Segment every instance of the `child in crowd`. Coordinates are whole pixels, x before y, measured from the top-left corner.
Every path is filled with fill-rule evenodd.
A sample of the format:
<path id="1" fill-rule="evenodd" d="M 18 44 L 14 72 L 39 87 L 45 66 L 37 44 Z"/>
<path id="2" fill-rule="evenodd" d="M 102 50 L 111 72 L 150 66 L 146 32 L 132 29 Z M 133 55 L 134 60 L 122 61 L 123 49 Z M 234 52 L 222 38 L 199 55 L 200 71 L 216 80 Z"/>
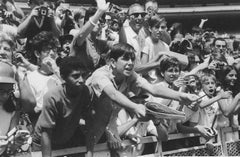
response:
<path id="1" fill-rule="evenodd" d="M 114 45 L 109 54 L 108 64 L 96 70 L 92 75 L 87 81 L 87 84 L 92 87 L 98 99 L 105 95 L 109 97 L 114 104 L 114 110 L 119 110 L 120 107 L 125 109 L 132 113 L 137 115 L 137 117 L 144 117 L 146 113 L 146 109 L 144 105 L 135 103 L 131 101 L 128 97 L 132 96 L 133 94 L 138 95 L 139 93 L 139 88 L 155 96 L 173 99 L 179 101 L 185 101 L 189 102 L 193 101 L 198 98 L 195 95 L 177 92 L 164 86 L 150 84 L 149 82 L 140 76 L 134 71 L 135 51 L 133 47 L 128 44 L 124 43 L 120 43 L 115 45 Z M 117 117 L 110 119 L 115 123 Z M 98 124 L 96 123 L 101 119 L 96 118 L 94 123 Z M 99 114 L 103 111 L 95 111 Z M 119 137 L 118 133 L 114 137 Z M 108 115 L 106 115 L 103 113 L 105 117 Z M 95 124 L 92 124 L 93 128 Z"/>
<path id="2" fill-rule="evenodd" d="M 90 105 L 90 95 L 88 87 L 84 84 L 85 80 L 88 75 L 88 71 L 86 67 L 81 63 L 77 57 L 64 57 L 60 65 L 60 72 L 61 76 L 65 82 L 61 85 L 58 86 L 47 92 L 43 99 L 44 104 L 43 108 L 36 125 L 33 139 L 34 143 L 34 147 L 33 147 L 35 151 L 41 149 L 43 157 L 47 157 L 51 156 L 52 150 L 56 149 L 60 149 L 83 145 L 85 144 L 85 136 L 82 136 L 79 123 L 81 118 L 85 119 L 83 118 L 86 112 L 85 108 Z"/>
<path id="3" fill-rule="evenodd" d="M 153 15 L 155 16 L 150 17 L 149 21 L 148 19 L 150 33 L 151 35 L 145 39 L 145 45 L 142 51 L 141 63 L 143 64 L 147 64 L 147 62 L 150 66 L 152 63 L 152 67 L 150 68 L 155 69 L 157 66 L 158 68 L 159 61 L 156 59 L 158 59 L 160 54 L 166 54 L 163 52 L 165 52 L 169 51 L 169 47 L 166 43 L 159 39 L 159 37 L 161 29 L 161 24 L 167 21 L 164 20 L 166 19 L 161 18 L 157 15 Z M 147 69 L 146 68 L 148 75 L 146 76 L 149 81 L 152 82 L 156 81 L 157 77 L 155 73 L 155 70 Z M 152 71 L 149 71 L 150 70 Z"/>
<path id="4" fill-rule="evenodd" d="M 28 73 L 27 75 L 27 79 L 29 83 L 31 89 L 36 101 L 36 107 L 35 105 L 33 116 L 32 114 L 31 118 L 32 121 L 34 125 L 36 121 L 41 110 L 43 106 L 43 98 L 46 93 L 52 88 L 57 85 L 61 84 L 61 79 L 59 73 L 58 68 L 56 64 L 57 53 L 56 51 L 59 44 L 58 39 L 50 32 L 43 31 L 34 37 L 32 41 L 32 44 L 35 56 L 36 61 L 38 66 L 38 69 Z"/>

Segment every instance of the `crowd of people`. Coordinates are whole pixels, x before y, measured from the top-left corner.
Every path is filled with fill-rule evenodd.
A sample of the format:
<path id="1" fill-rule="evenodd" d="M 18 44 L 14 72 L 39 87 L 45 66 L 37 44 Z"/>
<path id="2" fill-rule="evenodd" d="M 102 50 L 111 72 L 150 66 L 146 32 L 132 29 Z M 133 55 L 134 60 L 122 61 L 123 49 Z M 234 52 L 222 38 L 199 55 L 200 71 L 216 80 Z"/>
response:
<path id="1" fill-rule="evenodd" d="M 87 156 L 93 156 L 94 145 L 103 142 L 107 142 L 112 156 L 133 156 L 132 152 L 135 151 L 135 155 L 141 155 L 146 149 L 144 144 L 139 144 L 139 138 L 149 135 L 156 136 L 159 141 L 166 142 L 163 146 L 165 150 L 174 149 L 198 143 L 209 145 L 213 144 L 219 128 L 239 125 L 238 115 L 240 106 L 239 76 L 240 70 L 240 41 L 233 35 L 223 36 L 210 28 L 205 28 L 208 19 L 202 19 L 199 25 L 193 26 L 191 31 L 184 30 L 183 24 L 177 22 L 168 27 L 166 19 L 158 14 L 158 4 L 156 0 L 148 0 L 143 4 L 134 3 L 126 11 L 117 5 L 101 0 L 96 0 L 97 7 L 81 8 L 71 10 L 69 5 L 60 0 L 56 1 L 46 0 L 29 0 L 28 4 L 31 10 L 27 15 L 16 4 L 14 0 L 2 0 L 0 10 L 0 120 L 0 156 L 5 157 L 23 152 L 41 151 L 43 157 L 48 157 L 52 155 L 52 150 L 81 146 L 87 146 Z M 173 116 L 178 111 L 185 114 L 183 119 L 158 117 L 151 116 L 145 102 L 154 102 L 159 108 L 163 105 L 168 107 Z M 176 142 L 168 141 L 168 135 L 175 133 L 198 133 L 203 138 L 188 139 Z M 230 132 L 227 136 L 227 140 L 239 139 L 239 134 Z M 132 146 L 126 146 L 121 142 L 125 139 L 130 139 L 136 144 Z"/>

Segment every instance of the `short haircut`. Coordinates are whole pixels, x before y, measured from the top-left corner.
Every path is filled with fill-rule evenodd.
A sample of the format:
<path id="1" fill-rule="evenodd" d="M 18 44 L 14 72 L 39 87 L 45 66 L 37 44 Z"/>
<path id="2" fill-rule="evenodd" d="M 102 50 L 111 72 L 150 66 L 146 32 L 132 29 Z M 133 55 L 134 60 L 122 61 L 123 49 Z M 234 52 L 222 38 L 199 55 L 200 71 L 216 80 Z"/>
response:
<path id="1" fill-rule="evenodd" d="M 66 56 L 68 57 L 64 57 L 61 61 L 59 66 L 60 68 L 60 74 L 63 79 L 66 79 L 72 71 L 78 70 L 82 70 L 86 72 L 88 72 L 89 71 L 87 67 L 80 61 L 79 57 L 71 56 Z"/>
<path id="2" fill-rule="evenodd" d="M 220 37 L 217 38 L 216 37 L 213 41 L 212 45 L 215 46 L 217 40 L 218 41 L 224 41 L 227 47 L 227 43 L 225 39 Z"/>
<path id="3" fill-rule="evenodd" d="M 180 70 L 181 70 L 180 63 L 178 59 L 174 57 L 167 57 L 161 61 L 160 64 L 160 71 L 163 72 L 164 72 L 171 67 L 178 67 L 179 69 Z"/>
<path id="4" fill-rule="evenodd" d="M 51 32 L 45 31 L 43 31 L 41 32 L 33 37 L 33 38 L 30 42 L 32 46 L 34 52 L 34 50 L 37 50 L 38 52 L 42 52 L 41 51 L 43 47 L 44 46 L 49 45 L 53 47 L 60 47 L 60 44 L 58 38 Z"/>
<path id="5" fill-rule="evenodd" d="M 128 59 L 128 58 L 132 60 L 133 61 L 135 61 L 135 52 L 134 48 L 130 45 L 126 43 L 120 43 L 113 45 L 110 49 L 110 50 L 108 54 L 108 59 L 112 59 L 111 58 L 115 60 L 116 62 L 118 59 L 118 58 L 123 56 L 124 58 Z"/>
<path id="6" fill-rule="evenodd" d="M 155 16 L 151 16 L 148 21 L 149 27 L 151 28 L 155 26 L 160 25 L 162 23 L 167 23 L 165 18 L 163 17 L 158 16 L 160 15 L 153 15 Z"/>

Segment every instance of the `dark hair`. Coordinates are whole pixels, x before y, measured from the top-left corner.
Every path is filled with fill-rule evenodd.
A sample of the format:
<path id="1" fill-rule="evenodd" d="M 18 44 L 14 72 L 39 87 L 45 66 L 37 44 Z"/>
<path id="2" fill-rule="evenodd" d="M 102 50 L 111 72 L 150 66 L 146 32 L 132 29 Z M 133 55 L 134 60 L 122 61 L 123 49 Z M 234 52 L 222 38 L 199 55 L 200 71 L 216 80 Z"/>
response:
<path id="1" fill-rule="evenodd" d="M 220 71 L 216 71 L 216 75 L 221 85 L 224 90 L 230 90 L 232 91 L 234 96 L 237 94 L 237 90 L 238 91 L 236 86 L 232 87 L 230 87 L 226 80 L 226 76 L 233 70 L 235 70 L 237 73 L 237 69 L 233 66 L 227 65 L 223 67 L 222 68 Z"/>
<path id="2" fill-rule="evenodd" d="M 235 51 L 239 49 L 240 45 L 240 41 L 236 40 L 234 40 L 233 43 L 233 50 Z"/>
<path id="3" fill-rule="evenodd" d="M 94 15 L 97 10 L 96 7 L 91 7 L 87 9 L 85 13 L 84 22 L 85 24 L 89 19 L 90 17 Z"/>
<path id="4" fill-rule="evenodd" d="M 27 51 L 30 52 L 38 51 L 39 53 L 41 52 L 43 47 L 46 46 L 50 45 L 53 48 L 60 47 L 60 44 L 58 39 L 52 32 L 44 31 L 43 31 L 41 32 L 33 37 L 34 38 L 29 41 L 29 46 L 27 47 L 26 48 Z M 32 63 L 37 64 L 37 59 L 35 55 L 30 55 L 30 59 Z"/>
<path id="5" fill-rule="evenodd" d="M 167 57 L 160 62 L 160 66 L 159 67 L 161 72 L 164 72 L 171 67 L 178 67 L 181 71 L 180 63 L 178 59 L 174 57 Z"/>
<path id="6" fill-rule="evenodd" d="M 64 79 L 69 76 L 70 73 L 75 70 L 82 70 L 87 72 L 89 71 L 87 67 L 80 61 L 79 57 L 71 56 L 66 56 L 68 57 L 64 57 L 61 61 L 59 66 L 60 68 L 60 74 L 63 79 Z"/>
<path id="7" fill-rule="evenodd" d="M 203 30 L 198 26 L 193 26 L 192 29 L 192 34 L 197 33 L 202 33 Z"/>
<path id="8" fill-rule="evenodd" d="M 58 38 L 51 32 L 45 31 L 43 31 L 41 32 L 33 37 L 33 38 L 30 43 L 31 43 L 31 44 L 33 48 L 33 50 L 36 50 L 40 52 L 41 51 L 43 46 L 47 45 L 51 45 L 53 47 L 58 47 L 60 46 Z"/>
<path id="9" fill-rule="evenodd" d="M 157 26 L 164 22 L 166 23 L 166 19 L 163 17 L 158 16 L 160 15 L 153 15 L 155 16 L 151 16 L 148 21 L 149 27 L 151 28 L 155 26 Z"/>
<path id="10" fill-rule="evenodd" d="M 76 23 L 80 17 L 85 17 L 86 12 L 87 10 L 84 8 L 80 8 L 80 9 L 74 12 L 74 14 L 73 18 Z M 85 13 L 83 13 L 84 11 Z"/>
<path id="11" fill-rule="evenodd" d="M 113 58 L 116 62 L 117 61 L 119 57 L 123 56 L 124 58 L 128 58 L 132 60 L 133 61 L 135 61 L 135 52 L 134 48 L 130 45 L 126 43 L 120 43 L 113 45 L 110 49 L 110 50 L 108 54 L 108 59 L 109 59 Z"/>
<path id="12" fill-rule="evenodd" d="M 217 38 L 216 37 L 213 41 L 212 45 L 215 46 L 217 40 L 218 41 L 224 41 L 227 47 L 227 43 L 225 39 L 220 37 Z"/>

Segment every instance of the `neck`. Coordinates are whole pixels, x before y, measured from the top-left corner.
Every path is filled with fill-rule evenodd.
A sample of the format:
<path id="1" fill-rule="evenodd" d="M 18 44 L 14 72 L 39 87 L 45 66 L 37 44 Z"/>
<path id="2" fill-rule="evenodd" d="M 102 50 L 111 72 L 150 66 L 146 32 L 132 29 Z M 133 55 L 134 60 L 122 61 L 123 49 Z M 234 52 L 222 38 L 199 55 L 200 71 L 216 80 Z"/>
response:
<path id="1" fill-rule="evenodd" d="M 44 75 L 51 75 L 54 73 L 50 70 L 49 69 L 49 68 L 45 66 L 42 66 L 39 68 L 39 72 Z"/>
<path id="2" fill-rule="evenodd" d="M 118 73 L 114 72 L 113 73 L 114 77 L 115 75 L 114 79 L 116 84 L 118 85 L 122 83 L 124 81 L 125 77 Z"/>
<path id="3" fill-rule="evenodd" d="M 159 39 L 157 38 L 155 38 L 151 36 L 151 38 L 153 42 L 154 43 L 158 43 Z"/>

